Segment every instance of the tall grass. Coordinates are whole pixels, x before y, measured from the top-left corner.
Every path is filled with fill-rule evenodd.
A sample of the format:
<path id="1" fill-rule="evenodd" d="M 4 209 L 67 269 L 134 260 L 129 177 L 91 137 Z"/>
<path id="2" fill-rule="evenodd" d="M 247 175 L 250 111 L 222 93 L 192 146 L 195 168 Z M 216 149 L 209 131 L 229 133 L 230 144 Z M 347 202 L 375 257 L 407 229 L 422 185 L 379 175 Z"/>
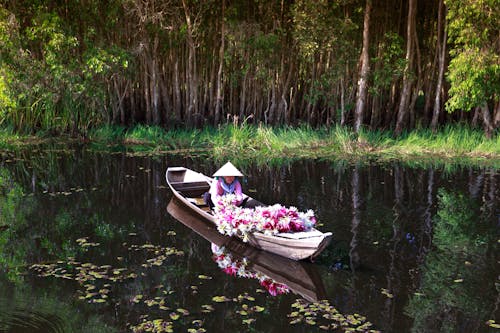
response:
<path id="1" fill-rule="evenodd" d="M 396 138 L 391 131 L 376 131 L 362 130 L 356 134 L 349 128 L 338 126 L 327 128 L 314 129 L 309 126 L 276 128 L 233 123 L 216 127 L 208 127 L 201 129 L 183 129 L 167 130 L 161 127 L 140 125 L 129 128 L 118 126 L 103 126 L 89 131 L 89 140 L 94 143 L 107 145 L 114 144 L 125 145 L 135 150 L 148 151 L 155 153 L 175 152 L 181 150 L 190 150 L 203 151 L 218 159 L 240 159 L 266 161 L 276 159 L 306 158 L 349 159 L 367 158 L 381 160 L 391 160 L 395 159 L 415 161 L 436 159 L 449 160 L 491 160 L 494 165 L 500 165 L 500 134 L 488 140 L 481 131 L 464 125 L 447 125 L 436 133 L 426 129 L 419 129 L 405 133 Z M 10 138 L 15 140 L 15 130 L 6 128 L 0 131 L 0 142 Z"/>

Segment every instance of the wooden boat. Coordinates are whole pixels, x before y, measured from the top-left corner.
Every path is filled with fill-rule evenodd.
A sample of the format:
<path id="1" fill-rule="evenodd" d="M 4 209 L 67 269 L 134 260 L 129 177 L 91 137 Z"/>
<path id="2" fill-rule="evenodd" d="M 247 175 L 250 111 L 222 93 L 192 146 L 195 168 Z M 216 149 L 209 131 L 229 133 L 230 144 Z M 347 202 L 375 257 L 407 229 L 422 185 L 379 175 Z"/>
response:
<path id="1" fill-rule="evenodd" d="M 319 255 L 329 243 L 332 237 L 332 233 L 328 232 L 324 233 L 314 228 L 306 232 L 280 233 L 276 235 L 268 235 L 259 232 L 251 233 L 248 243 L 257 248 L 294 260 L 300 260 L 308 258 L 312 259 Z M 169 167 L 166 172 L 166 180 L 174 195 L 183 203 L 199 215 L 215 224 L 215 219 L 210 209 L 204 202 L 202 195 L 209 190 L 212 178 L 184 167 Z M 263 204 L 252 198 L 244 195 L 246 202 L 245 207 L 255 207 Z"/>
<path id="2" fill-rule="evenodd" d="M 275 282 L 286 285 L 292 292 L 311 302 L 315 302 L 327 298 L 322 279 L 315 266 L 309 262 L 291 260 L 275 254 L 260 250 L 234 237 L 228 237 L 223 235 L 218 232 L 214 224 L 202 218 L 194 211 L 186 207 L 185 204 L 174 197 L 169 203 L 166 210 L 176 219 L 194 231 L 208 241 L 220 248 L 224 248 L 229 251 L 233 257 L 240 260 L 246 257 L 248 264 L 248 269 L 258 272 L 274 280 Z"/>

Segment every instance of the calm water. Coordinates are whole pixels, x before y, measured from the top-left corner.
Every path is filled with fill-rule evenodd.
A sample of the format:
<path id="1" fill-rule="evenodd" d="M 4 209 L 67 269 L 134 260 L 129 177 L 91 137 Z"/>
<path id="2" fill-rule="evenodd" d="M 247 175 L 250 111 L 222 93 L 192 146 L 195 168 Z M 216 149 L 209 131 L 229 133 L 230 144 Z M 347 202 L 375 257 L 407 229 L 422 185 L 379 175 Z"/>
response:
<path id="1" fill-rule="evenodd" d="M 354 328 L 387 332 L 499 332 L 494 326 L 500 322 L 500 269 L 498 248 L 500 244 L 500 179 L 498 171 L 489 169 L 455 169 L 404 167 L 399 164 L 357 165 L 307 160 L 276 166 L 246 165 L 240 167 L 247 176 L 243 183 L 245 190 L 260 201 L 314 210 L 320 223 L 319 229 L 334 232 L 334 240 L 314 263 L 295 262 L 261 252 L 238 242 L 224 239 L 174 201 L 164 179 L 166 167 L 182 165 L 211 175 L 218 166 L 212 161 L 194 157 L 149 157 L 123 153 L 102 153 L 80 148 L 53 147 L 19 152 L 0 152 L 0 332 L 120 332 L 145 331 L 200 332 L 312 332 L 330 330 L 341 332 Z"/>

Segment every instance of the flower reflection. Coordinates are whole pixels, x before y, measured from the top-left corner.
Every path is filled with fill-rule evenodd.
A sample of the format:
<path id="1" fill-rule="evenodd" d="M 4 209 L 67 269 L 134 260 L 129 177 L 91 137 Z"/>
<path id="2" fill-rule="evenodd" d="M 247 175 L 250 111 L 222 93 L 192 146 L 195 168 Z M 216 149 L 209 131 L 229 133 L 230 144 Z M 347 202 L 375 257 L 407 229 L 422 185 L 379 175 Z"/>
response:
<path id="1" fill-rule="evenodd" d="M 233 258 L 232 254 L 223 247 L 219 247 L 213 243 L 212 245 L 213 259 L 224 272 L 229 275 L 234 276 L 247 278 L 251 278 L 259 280 L 260 285 L 266 289 L 273 297 L 281 294 L 285 294 L 289 292 L 289 288 L 286 284 L 279 283 L 267 276 L 250 268 L 248 260 L 244 258 L 240 260 Z"/>

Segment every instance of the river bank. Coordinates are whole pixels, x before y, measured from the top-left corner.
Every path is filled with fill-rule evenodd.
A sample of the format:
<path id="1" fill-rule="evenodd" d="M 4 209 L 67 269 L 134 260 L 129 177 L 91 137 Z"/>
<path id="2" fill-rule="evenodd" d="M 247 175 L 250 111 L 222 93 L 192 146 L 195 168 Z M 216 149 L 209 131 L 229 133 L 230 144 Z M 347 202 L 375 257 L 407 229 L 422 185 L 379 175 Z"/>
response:
<path id="1" fill-rule="evenodd" d="M 107 126 L 95 129 L 84 137 L 38 135 L 21 135 L 6 129 L 0 131 L 0 149 L 15 149 L 25 146 L 37 145 L 49 142 L 84 144 L 96 150 L 109 150 L 121 147 L 132 152 L 151 155 L 184 153 L 195 154 L 205 154 L 216 159 L 252 160 L 265 163 L 287 159 L 309 158 L 331 160 L 362 161 L 378 161 L 382 162 L 396 160 L 411 164 L 444 163 L 474 165 L 500 168 L 500 136 L 496 135 L 491 139 L 486 139 L 482 131 L 464 126 L 447 126 L 435 133 L 427 129 L 415 130 L 396 137 L 389 131 L 362 131 L 357 134 L 348 129 L 339 127 L 315 129 L 307 126 L 293 128 L 289 127 L 277 128 L 247 125 L 226 125 L 215 128 L 166 130 L 160 127 L 139 125 L 132 128 L 117 126 Z"/>

